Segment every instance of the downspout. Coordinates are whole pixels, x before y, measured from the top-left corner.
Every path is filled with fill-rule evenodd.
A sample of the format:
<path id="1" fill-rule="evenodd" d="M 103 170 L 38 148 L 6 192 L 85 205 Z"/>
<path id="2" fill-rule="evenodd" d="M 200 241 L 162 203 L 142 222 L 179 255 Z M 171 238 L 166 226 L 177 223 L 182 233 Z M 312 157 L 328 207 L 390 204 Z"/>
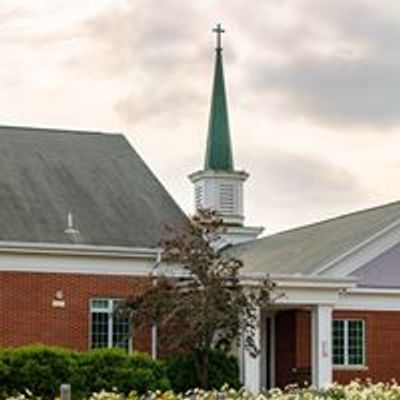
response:
<path id="1" fill-rule="evenodd" d="M 151 352 L 152 358 L 153 360 L 157 359 L 157 334 L 158 336 L 157 327 L 157 323 L 154 319 L 152 322 L 151 333 Z M 157 276 L 156 274 L 159 267 L 161 263 L 161 256 L 162 250 L 160 249 L 157 253 L 156 260 L 154 264 L 150 273 L 150 275 L 152 278 L 152 283 L 153 287 L 157 287 Z"/>

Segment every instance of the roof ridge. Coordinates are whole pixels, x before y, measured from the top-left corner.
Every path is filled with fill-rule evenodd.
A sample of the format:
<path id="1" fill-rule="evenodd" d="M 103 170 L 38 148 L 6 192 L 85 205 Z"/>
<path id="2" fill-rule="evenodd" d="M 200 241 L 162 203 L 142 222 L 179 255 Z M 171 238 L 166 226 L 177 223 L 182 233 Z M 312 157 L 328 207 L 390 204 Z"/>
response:
<path id="1" fill-rule="evenodd" d="M 89 130 L 82 130 L 69 128 L 65 128 L 39 127 L 32 126 L 14 125 L 0 124 L 0 129 L 15 129 L 27 131 L 42 131 L 47 132 L 64 133 L 68 133 L 82 135 L 123 135 L 122 132 L 118 132 Z"/>

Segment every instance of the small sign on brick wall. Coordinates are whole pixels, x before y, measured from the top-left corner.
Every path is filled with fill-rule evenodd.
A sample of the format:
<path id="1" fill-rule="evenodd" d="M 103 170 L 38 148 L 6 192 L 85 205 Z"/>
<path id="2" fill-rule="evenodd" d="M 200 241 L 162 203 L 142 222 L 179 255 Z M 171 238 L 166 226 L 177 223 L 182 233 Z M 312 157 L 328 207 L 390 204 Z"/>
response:
<path id="1" fill-rule="evenodd" d="M 64 294 L 62 290 L 57 290 L 54 297 L 52 301 L 52 306 L 55 308 L 65 308 L 65 305 Z"/>
<path id="2" fill-rule="evenodd" d="M 52 306 L 56 308 L 65 308 L 65 302 L 64 300 L 60 300 L 54 299 L 52 302 Z"/>

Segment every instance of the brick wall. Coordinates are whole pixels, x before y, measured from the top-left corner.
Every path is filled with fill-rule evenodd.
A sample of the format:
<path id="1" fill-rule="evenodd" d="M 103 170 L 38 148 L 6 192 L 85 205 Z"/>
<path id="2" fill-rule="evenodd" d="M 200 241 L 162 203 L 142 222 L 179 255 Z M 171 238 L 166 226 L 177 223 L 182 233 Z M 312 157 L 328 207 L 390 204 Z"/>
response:
<path id="1" fill-rule="evenodd" d="M 97 297 L 114 298 L 124 298 L 135 291 L 142 290 L 149 282 L 148 278 L 115 276 L 85 275 L 81 274 L 0 272 L 0 346 L 18 346 L 35 343 L 63 346 L 79 350 L 87 350 L 89 346 L 89 300 Z M 140 351 L 151 351 L 151 341 L 149 332 L 141 332 L 135 331 L 134 348 Z M 51 305 L 57 291 L 63 291 L 65 302 L 65 308 L 56 308 Z"/>
<path id="2" fill-rule="evenodd" d="M 346 383 L 357 378 L 365 379 L 370 378 L 374 381 L 388 381 L 394 378 L 398 380 L 400 376 L 400 312 L 360 311 L 334 311 L 334 318 L 356 318 L 365 320 L 366 350 L 366 368 L 357 370 L 341 369 L 335 369 L 333 376 L 335 382 Z M 276 362 L 277 368 L 276 372 L 277 384 L 282 387 L 291 383 L 302 383 L 302 381 L 310 379 L 311 367 L 311 312 L 304 310 L 292 310 L 278 313 L 276 319 Z"/>
<path id="3" fill-rule="evenodd" d="M 351 311 L 335 311 L 333 317 L 340 318 L 357 318 L 365 320 L 366 338 L 366 370 L 352 371 L 338 370 L 334 371 L 334 379 L 339 382 L 347 382 L 355 378 L 370 378 L 376 381 L 388 381 L 393 378 L 400 379 L 400 312 L 393 312 L 389 311 L 381 312 Z"/>

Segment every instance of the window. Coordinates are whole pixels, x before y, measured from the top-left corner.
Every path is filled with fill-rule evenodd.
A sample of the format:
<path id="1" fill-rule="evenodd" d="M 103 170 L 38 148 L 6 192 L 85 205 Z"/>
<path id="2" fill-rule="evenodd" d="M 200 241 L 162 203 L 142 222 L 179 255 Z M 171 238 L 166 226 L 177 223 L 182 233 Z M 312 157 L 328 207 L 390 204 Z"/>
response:
<path id="1" fill-rule="evenodd" d="M 129 350 L 129 345 L 131 334 L 131 325 L 129 319 L 120 315 L 115 312 L 121 301 L 114 299 L 92 299 L 90 303 L 91 339 L 91 348 L 108 348 L 117 347 Z"/>
<path id="2" fill-rule="evenodd" d="M 333 320 L 333 364 L 337 366 L 359 366 L 365 364 L 365 324 L 363 320 Z"/>

